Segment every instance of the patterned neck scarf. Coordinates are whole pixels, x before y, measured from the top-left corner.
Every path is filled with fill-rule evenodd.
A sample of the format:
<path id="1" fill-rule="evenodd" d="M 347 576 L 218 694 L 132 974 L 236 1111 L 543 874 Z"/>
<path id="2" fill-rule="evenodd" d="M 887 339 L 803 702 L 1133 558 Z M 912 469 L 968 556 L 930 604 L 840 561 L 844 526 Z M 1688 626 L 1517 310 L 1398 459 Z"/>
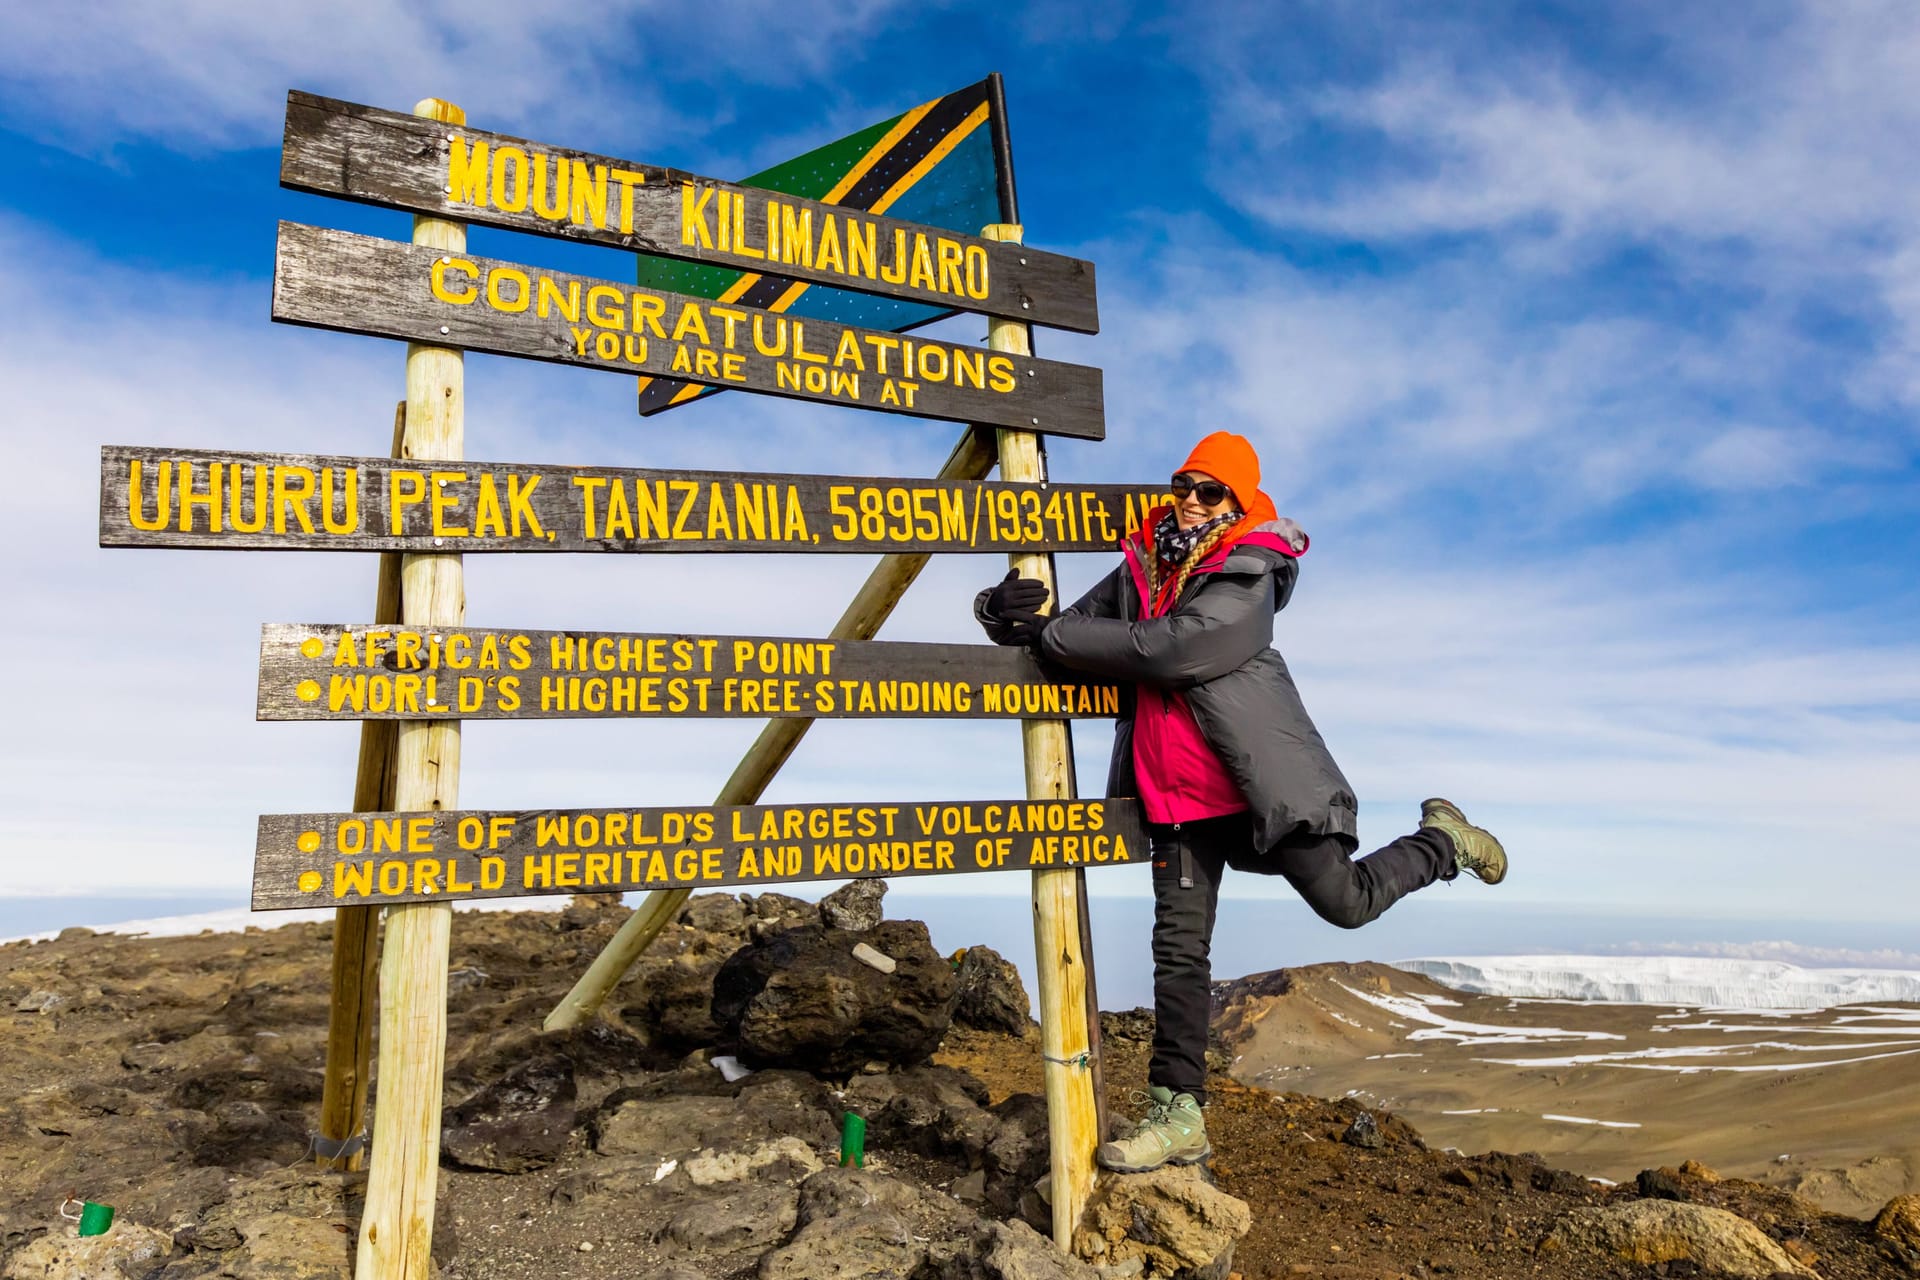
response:
<path id="1" fill-rule="evenodd" d="M 1159 611 L 1174 607 L 1192 571 L 1242 517 L 1243 512 L 1231 511 L 1191 529 L 1181 530 L 1171 512 L 1156 525 L 1154 532 L 1155 555 L 1148 557 L 1145 567 L 1148 591 L 1148 616 L 1155 616 Z"/>
<path id="2" fill-rule="evenodd" d="M 1178 566 L 1185 563 L 1197 545 L 1210 534 L 1242 519 L 1244 513 L 1240 511 L 1229 511 L 1202 524 L 1185 529 L 1180 528 L 1173 512 L 1169 511 L 1156 525 L 1153 539 L 1158 558 L 1167 566 Z"/>

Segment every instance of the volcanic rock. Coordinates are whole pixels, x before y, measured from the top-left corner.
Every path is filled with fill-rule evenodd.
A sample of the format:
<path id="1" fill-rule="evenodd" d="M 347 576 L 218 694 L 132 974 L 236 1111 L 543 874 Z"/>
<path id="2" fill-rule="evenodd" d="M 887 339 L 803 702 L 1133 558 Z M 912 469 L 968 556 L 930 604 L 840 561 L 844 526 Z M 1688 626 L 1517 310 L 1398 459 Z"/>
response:
<path id="1" fill-rule="evenodd" d="M 1872 1223 L 1876 1237 L 1906 1251 L 1911 1256 L 1920 1258 L 1920 1195 L 1902 1195 L 1891 1200 L 1879 1211 Z"/>
<path id="2" fill-rule="evenodd" d="M 737 1039 L 740 1059 L 752 1066 L 787 1066 L 828 1074 L 852 1074 L 873 1058 L 904 1066 L 923 1061 L 935 1051 L 950 1024 L 957 985 L 950 964 L 933 950 L 924 924 L 913 921 L 885 921 L 859 935 L 814 924 L 766 934 L 728 959 L 715 977 L 711 1016 L 724 1035 Z M 883 974 L 853 958 L 853 947 L 863 940 L 896 960 L 896 972 Z"/>
<path id="3" fill-rule="evenodd" d="M 829 928 L 850 931 L 867 931 L 878 925 L 883 919 L 882 902 L 888 887 L 884 878 L 854 879 L 821 899 L 818 906 L 822 923 Z"/>
<path id="4" fill-rule="evenodd" d="M 704 1149 L 737 1150 L 789 1135 L 817 1148 L 835 1144 L 839 1130 L 832 1116 L 818 1105 L 816 1093 L 783 1074 L 750 1077 L 735 1096 L 671 1096 L 660 1098 L 635 1097 L 625 1089 L 611 1095 L 593 1121 L 595 1148 L 603 1154 L 663 1158 L 694 1154 Z"/>
<path id="5" fill-rule="evenodd" d="M 144 1277 L 154 1270 L 156 1260 L 166 1258 L 175 1248 L 168 1234 L 133 1222 L 118 1221 L 103 1235 L 81 1238 L 66 1228 L 39 1237 L 14 1254 L 3 1274 L 6 1280 L 119 1280 L 123 1277 Z"/>
<path id="6" fill-rule="evenodd" d="M 559 1053 L 550 1053 L 526 1062 L 458 1105 L 448 1116 L 441 1142 L 445 1157 L 464 1167 L 516 1174 L 548 1165 L 564 1150 L 575 1122 L 576 1083 L 572 1061 Z"/>
<path id="7" fill-rule="evenodd" d="M 966 949 L 958 973 L 959 995 L 953 1014 L 954 1022 L 984 1030 L 1004 1032 L 1016 1036 L 1023 1035 L 1029 1027 L 1031 1006 L 1015 966 L 989 947 L 975 946 Z"/>
<path id="8" fill-rule="evenodd" d="M 1235 1243 L 1252 1227 L 1250 1206 L 1214 1186 L 1196 1166 L 1168 1166 L 1146 1173 L 1104 1177 L 1097 1185 L 1073 1241 L 1076 1255 L 1104 1267 L 1123 1267 L 1138 1258 L 1148 1278 L 1180 1274 L 1226 1277 Z"/>
<path id="9" fill-rule="evenodd" d="M 695 1197 L 675 1213 L 662 1233 L 662 1238 L 682 1249 L 705 1251 L 732 1251 L 745 1248 L 769 1246 L 784 1238 L 796 1225 L 799 1195 L 792 1187 L 753 1185 Z"/>
<path id="10" fill-rule="evenodd" d="M 1649 1266 L 1686 1260 L 1707 1271 L 1762 1280 L 1782 1272 L 1798 1275 L 1812 1275 L 1753 1223 L 1725 1210 L 1697 1204 L 1658 1200 L 1640 1200 L 1631 1203 L 1573 1210 L 1556 1222 L 1545 1242 L 1547 1247 L 1600 1253 L 1617 1260 Z"/>

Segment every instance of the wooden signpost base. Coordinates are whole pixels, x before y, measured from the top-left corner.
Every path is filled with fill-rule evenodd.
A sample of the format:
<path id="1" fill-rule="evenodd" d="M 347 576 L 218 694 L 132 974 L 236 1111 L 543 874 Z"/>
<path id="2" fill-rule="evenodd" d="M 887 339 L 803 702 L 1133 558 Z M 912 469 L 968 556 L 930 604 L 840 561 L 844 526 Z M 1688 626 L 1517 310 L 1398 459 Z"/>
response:
<path id="1" fill-rule="evenodd" d="M 1093 1152 L 1099 1141 L 1087 1006 L 1087 959 L 1080 924 L 1077 875 L 1072 870 L 1033 872 L 1032 892 L 1045 1090 L 1049 1121 L 1053 1240 L 1061 1250 L 1071 1252 L 1072 1236 L 1094 1184 Z M 1071 795 L 1072 763 L 1066 721 L 1028 719 L 1021 727 L 1029 799 L 1065 799 Z M 1002 429 L 999 433 L 1000 470 L 1003 481 L 1044 481 L 1037 433 Z M 990 349 L 1024 355 L 1030 354 L 1030 329 L 1023 323 L 992 319 L 989 328 Z M 1057 598 L 1058 590 L 1050 555 L 1011 555 L 1010 564 L 1021 576 L 1041 580 Z M 1018 243 L 1024 238 L 1022 226 L 997 223 L 982 230 L 988 240 Z"/>
<path id="2" fill-rule="evenodd" d="M 438 902 L 388 908 L 380 979 L 379 1089 L 366 1203 L 361 1225 L 355 1273 L 358 1280 L 422 1280 L 428 1273 L 437 1187 L 446 1030 L 451 904 Z M 462 351 L 414 344 L 408 348 L 406 424 L 402 453 L 412 459 L 458 460 L 464 453 L 464 368 Z M 459 722 L 400 722 L 393 809 L 401 811 L 457 808 L 460 736 Z M 462 565 L 459 555 L 405 555 L 401 568 L 403 622 L 417 626 L 458 625 L 465 619 Z M 413 243 L 457 253 L 466 249 L 465 224 L 416 216 Z M 413 114 L 447 124 L 464 125 L 464 111 L 442 100 L 425 99 Z"/>
<path id="3" fill-rule="evenodd" d="M 332 977 L 328 1041 L 320 1118 L 314 1145 L 317 1162 L 353 1171 L 363 1167 L 363 1143 L 355 1144 L 364 1122 L 368 1092 L 377 973 L 379 907 L 338 907 L 334 923 Z M 362 723 L 353 807 L 356 812 L 383 811 L 393 808 L 397 722 L 367 721 Z M 380 554 L 374 621 L 399 623 L 401 614 L 400 553 Z M 403 400 L 396 408 L 391 455 L 398 459 L 404 446 L 406 405 Z"/>

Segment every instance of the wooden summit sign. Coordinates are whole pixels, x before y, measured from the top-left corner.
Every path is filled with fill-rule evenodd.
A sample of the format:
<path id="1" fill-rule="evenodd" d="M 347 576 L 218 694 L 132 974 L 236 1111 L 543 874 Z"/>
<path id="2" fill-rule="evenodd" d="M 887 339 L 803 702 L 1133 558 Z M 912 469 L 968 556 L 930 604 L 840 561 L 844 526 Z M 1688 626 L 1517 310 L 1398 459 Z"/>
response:
<path id="1" fill-rule="evenodd" d="M 1049 679 L 1049 670 L 1024 649 L 987 645 L 664 634 L 405 627 L 375 624 L 268 624 L 262 628 L 257 713 L 259 720 L 638 718 L 963 718 L 1116 717 L 1122 705 L 1118 685 Z"/>
<path id="2" fill-rule="evenodd" d="M 294 91 L 289 93 L 280 179 L 284 187 L 446 218 L 746 270 L 1091 333 L 1099 331 L 1092 263 L 776 192 L 354 104 Z"/>
<path id="3" fill-rule="evenodd" d="M 1145 858 L 1147 846 L 1136 800 L 1096 800 L 776 805 L 386 814 L 266 814 L 259 819 L 252 901 L 254 910 L 400 903 L 587 892 L 713 888 L 813 880 L 1126 865 Z"/>
<path id="4" fill-rule="evenodd" d="M 423 246 L 283 222 L 279 234 L 271 317 L 279 321 L 633 374 L 669 375 L 693 382 L 845 406 L 1096 439 L 1104 438 L 1102 375 L 1096 368 L 979 349 L 973 346 L 810 319 Z"/>
<path id="5" fill-rule="evenodd" d="M 108 446 L 102 449 L 99 540 L 103 547 L 449 552 L 870 552 L 951 553 L 1022 550 L 1103 551 L 1139 527 L 1149 509 L 1173 500 L 1164 487 L 1085 484 L 1025 484 L 806 475 L 653 470 L 468 462 L 426 465 L 397 459 Z"/>

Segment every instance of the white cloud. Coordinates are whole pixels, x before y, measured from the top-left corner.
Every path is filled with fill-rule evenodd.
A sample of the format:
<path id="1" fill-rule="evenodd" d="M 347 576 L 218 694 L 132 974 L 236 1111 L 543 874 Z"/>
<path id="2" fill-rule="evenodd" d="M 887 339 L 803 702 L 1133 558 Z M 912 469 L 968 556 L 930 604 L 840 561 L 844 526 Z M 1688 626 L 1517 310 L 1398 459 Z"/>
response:
<path id="1" fill-rule="evenodd" d="M 1242 16 L 1239 24 L 1196 28 L 1180 47 L 1213 89 L 1214 183 L 1225 199 L 1281 236 L 1303 232 L 1412 252 L 1417 276 L 1451 260 L 1513 285 L 1506 323 L 1516 337 L 1539 322 L 1539 299 L 1595 298 L 1603 309 L 1623 305 L 1606 290 L 1617 253 L 1630 248 L 1654 283 L 1628 303 L 1650 316 L 1677 302 L 1672 331 L 1697 338 L 1724 331 L 1728 349 L 1763 345 L 1824 364 L 1821 382 L 1871 408 L 1913 404 L 1920 393 L 1920 294 L 1912 287 L 1920 177 L 1905 155 L 1920 125 L 1920 15 L 1906 3 L 1775 5 L 1766 17 L 1631 5 L 1613 12 L 1619 28 L 1585 49 L 1432 8 L 1408 7 L 1365 27 L 1365 44 L 1347 51 L 1364 71 L 1332 81 L 1294 76 L 1258 60 L 1282 18 Z M 1807 338 L 1808 313 L 1837 317 L 1870 337 Z M 1329 42 L 1357 41 L 1359 30 L 1348 13 L 1321 28 Z M 1779 369 L 1761 353 L 1746 369 L 1763 382 Z M 1480 287 L 1464 271 L 1449 282 L 1467 292 Z M 1600 51 L 1631 44 L 1635 57 Z"/>
<path id="2" fill-rule="evenodd" d="M 535 119 L 585 146 L 590 139 L 670 135 L 729 117 L 732 97 L 691 82 L 745 72 L 761 84 L 795 84 L 817 79 L 846 42 L 869 32 L 895 7 L 892 0 L 764 5 L 725 0 L 690 8 L 654 0 L 619 0 L 586 6 L 530 5 L 501 0 L 454 4 L 445 1 L 351 0 L 323 6 L 262 5 L 235 0 L 199 0 L 161 5 L 109 0 L 85 8 L 24 4 L 0 8 L 0 110 L 32 135 L 82 149 L 105 149 L 130 138 L 158 139 L 179 149 L 263 145 L 278 140 L 284 92 L 297 87 L 400 110 L 431 94 L 470 107 L 476 125 L 512 131 Z"/>

